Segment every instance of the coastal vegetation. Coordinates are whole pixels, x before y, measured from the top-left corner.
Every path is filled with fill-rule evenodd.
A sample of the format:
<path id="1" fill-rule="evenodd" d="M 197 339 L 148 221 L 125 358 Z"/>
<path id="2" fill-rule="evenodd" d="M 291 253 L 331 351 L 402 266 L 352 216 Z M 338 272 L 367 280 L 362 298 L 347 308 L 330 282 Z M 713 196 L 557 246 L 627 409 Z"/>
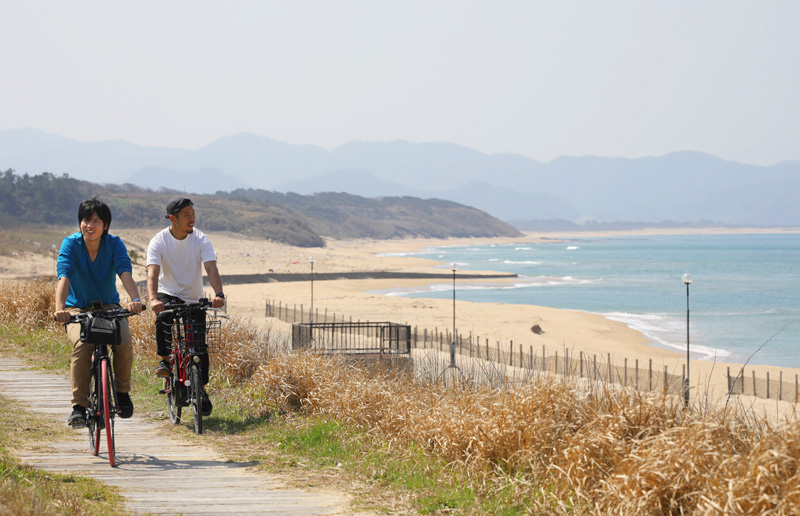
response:
<path id="1" fill-rule="evenodd" d="M 259 190 L 238 190 L 210 195 L 188 194 L 196 205 L 199 227 L 209 231 L 227 231 L 301 247 L 324 247 L 324 237 L 385 239 L 409 237 L 443 238 L 464 237 L 520 236 L 519 231 L 482 211 L 449 201 L 408 197 L 390 197 L 371 199 L 343 193 L 329 193 L 310 195 L 284 194 Z M 168 199 L 182 192 L 164 189 L 155 191 L 128 184 L 120 185 L 102 185 L 47 173 L 18 176 L 10 169 L 0 173 L 0 221 L 6 226 L 56 225 L 75 227 L 77 207 L 82 200 L 97 195 L 112 208 L 114 226 L 120 228 L 163 227 L 164 211 Z"/>
<path id="2" fill-rule="evenodd" d="M 206 444 L 219 446 L 233 458 L 296 477 L 305 484 L 336 484 L 355 493 L 362 506 L 406 513 L 507 514 L 797 514 L 800 510 L 800 425 L 773 423 L 734 411 L 705 408 L 686 409 L 677 397 L 621 389 L 591 388 L 547 374 L 523 387 L 444 382 L 439 377 L 355 364 L 338 358 L 288 352 L 284 336 L 274 331 L 258 331 L 249 320 L 233 316 L 224 324 L 222 352 L 213 355 L 211 391 L 218 401 L 208 423 Z M 0 349 L 41 360 L 65 371 L 67 351 L 61 329 L 51 322 L 53 282 L 0 283 Z M 148 370 L 153 354 L 151 312 L 131 319 L 135 353 L 137 412 L 163 419 L 163 404 Z M 176 432 L 189 432 L 185 427 L 173 427 Z"/>

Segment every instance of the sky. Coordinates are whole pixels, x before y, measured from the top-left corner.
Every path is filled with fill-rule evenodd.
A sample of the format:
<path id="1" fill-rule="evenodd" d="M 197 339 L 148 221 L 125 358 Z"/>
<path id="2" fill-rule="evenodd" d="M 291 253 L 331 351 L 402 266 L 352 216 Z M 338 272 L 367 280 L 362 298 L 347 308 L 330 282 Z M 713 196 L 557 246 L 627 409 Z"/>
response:
<path id="1" fill-rule="evenodd" d="M 311 144 L 330 149 L 351 141 L 453 142 L 490 154 L 511 152 L 545 162 L 564 156 L 645 157 L 686 150 L 705 152 L 734 161 L 762 165 L 800 159 L 800 2 L 793 0 L 626 1 L 450 0 L 164 1 L 114 2 L 89 0 L 77 2 L 0 0 L 0 75 L 0 130 L 32 127 L 84 142 L 119 139 L 142 145 L 196 149 L 224 136 L 247 132 L 294 144 Z"/>

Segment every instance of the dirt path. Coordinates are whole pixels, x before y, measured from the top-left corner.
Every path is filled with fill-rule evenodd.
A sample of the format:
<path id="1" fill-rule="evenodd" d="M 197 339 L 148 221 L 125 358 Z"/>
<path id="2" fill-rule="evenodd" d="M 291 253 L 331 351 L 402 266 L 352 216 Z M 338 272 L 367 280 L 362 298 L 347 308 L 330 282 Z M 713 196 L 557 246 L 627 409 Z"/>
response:
<path id="1" fill-rule="evenodd" d="M 249 470 L 248 465 L 230 461 L 208 447 L 165 435 L 157 424 L 135 416 L 128 420 L 117 419 L 115 424 L 117 467 L 108 466 L 107 447 L 96 457 L 89 452 L 89 439 L 87 430 L 75 431 L 72 439 L 53 443 L 50 450 L 19 454 L 20 461 L 46 471 L 75 474 L 94 478 L 119 487 L 130 511 L 136 514 L 231 515 L 338 515 L 353 514 L 348 505 L 348 498 L 344 494 L 319 490 L 305 491 L 289 488 L 267 475 Z M 0 394 L 28 404 L 33 411 L 49 414 L 61 421 L 68 415 L 70 404 L 70 389 L 68 379 L 62 375 L 30 370 L 20 360 L 0 357 Z"/>

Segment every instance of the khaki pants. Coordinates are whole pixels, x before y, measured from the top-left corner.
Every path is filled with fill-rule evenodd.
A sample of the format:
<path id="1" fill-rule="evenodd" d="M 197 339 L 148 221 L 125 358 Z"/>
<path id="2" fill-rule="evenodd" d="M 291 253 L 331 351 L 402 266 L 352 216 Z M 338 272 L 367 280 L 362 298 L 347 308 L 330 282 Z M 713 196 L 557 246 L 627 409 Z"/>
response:
<path id="1" fill-rule="evenodd" d="M 95 346 L 81 342 L 80 337 L 80 324 L 67 324 L 66 328 L 67 334 L 73 345 L 71 364 L 72 404 L 88 407 L 88 399 L 91 377 L 91 356 Z M 126 318 L 120 320 L 121 344 L 112 352 L 115 387 L 117 392 L 130 392 L 131 371 L 133 360 L 130 329 Z M 119 308 L 117 304 L 103 305 L 104 310 Z M 76 308 L 67 308 L 71 314 L 79 313 L 83 310 Z"/>

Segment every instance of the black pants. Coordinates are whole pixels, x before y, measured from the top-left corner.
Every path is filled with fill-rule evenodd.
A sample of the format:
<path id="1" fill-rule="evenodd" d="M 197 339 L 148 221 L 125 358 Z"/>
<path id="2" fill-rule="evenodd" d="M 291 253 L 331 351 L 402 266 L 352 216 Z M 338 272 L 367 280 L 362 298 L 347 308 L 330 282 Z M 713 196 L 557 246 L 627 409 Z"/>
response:
<path id="1" fill-rule="evenodd" d="M 156 332 L 157 352 L 159 356 L 168 356 L 172 351 L 172 335 L 171 328 L 177 314 L 172 313 L 166 313 L 162 312 L 157 315 L 155 324 L 156 328 Z M 183 322 L 194 325 L 196 332 L 205 340 L 205 310 L 193 309 L 184 318 Z M 204 386 L 209 380 L 209 356 L 207 352 L 199 354 L 201 371 Z M 156 298 L 164 304 L 171 303 L 185 303 L 180 298 L 158 292 Z"/>

